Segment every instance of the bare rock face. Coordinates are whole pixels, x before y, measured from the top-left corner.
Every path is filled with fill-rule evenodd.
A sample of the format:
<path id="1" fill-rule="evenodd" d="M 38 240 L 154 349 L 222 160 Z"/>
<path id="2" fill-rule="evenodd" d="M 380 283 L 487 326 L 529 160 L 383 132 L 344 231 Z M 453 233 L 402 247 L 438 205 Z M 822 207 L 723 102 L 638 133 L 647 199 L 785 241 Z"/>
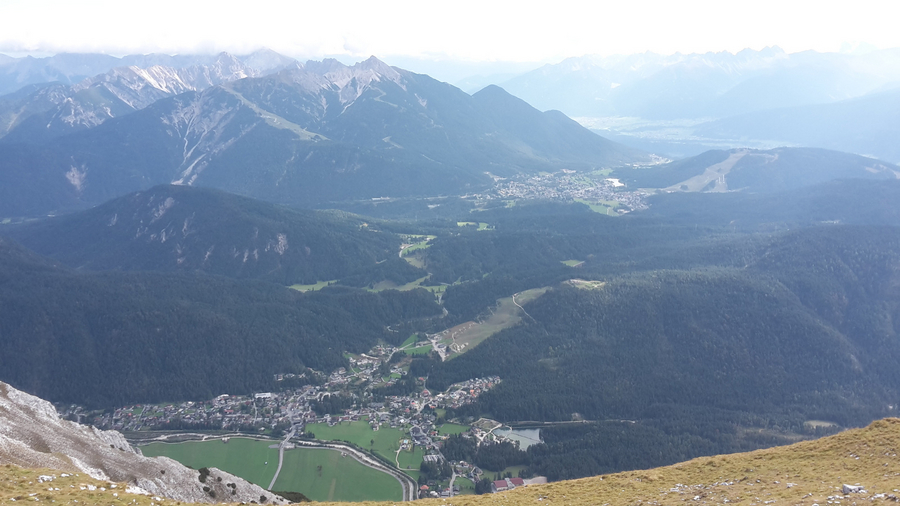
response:
<path id="1" fill-rule="evenodd" d="M 287 504 L 286 500 L 242 479 L 214 468 L 197 471 L 166 457 L 148 458 L 133 449 L 120 432 L 104 431 L 60 419 L 54 407 L 48 402 L 15 389 L 0 381 L 0 464 L 10 463 L 23 467 L 36 467 L 51 468 L 69 472 L 83 472 L 96 479 L 126 483 L 148 493 L 184 502 L 251 502 L 274 504 Z"/>

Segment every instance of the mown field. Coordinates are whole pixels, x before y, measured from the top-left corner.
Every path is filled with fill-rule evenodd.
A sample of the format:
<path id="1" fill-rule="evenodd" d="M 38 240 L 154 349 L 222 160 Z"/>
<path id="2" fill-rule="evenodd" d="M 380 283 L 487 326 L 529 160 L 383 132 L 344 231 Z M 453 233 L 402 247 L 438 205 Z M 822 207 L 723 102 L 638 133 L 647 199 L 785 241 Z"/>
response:
<path id="1" fill-rule="evenodd" d="M 481 322 L 468 322 L 447 330 L 445 336 L 445 342 L 452 340 L 452 345 L 448 347 L 449 353 L 447 358 L 453 358 L 470 350 L 491 336 L 500 331 L 518 324 L 522 320 L 523 313 L 519 306 L 531 301 L 543 294 L 548 287 L 526 290 L 515 295 L 515 300 L 511 297 L 502 298 L 497 300 L 497 306 L 492 311 L 491 315 Z"/>
<path id="2" fill-rule="evenodd" d="M 437 428 L 437 429 L 440 434 L 449 434 L 447 435 L 460 434 L 466 432 L 470 429 L 470 426 L 458 424 L 450 423 L 446 423 Z"/>
<path id="3" fill-rule="evenodd" d="M 370 468 L 349 457 L 343 457 L 340 451 L 314 448 L 296 448 L 285 451 L 283 467 L 272 490 L 299 492 L 316 501 L 402 500 L 402 490 L 398 481 L 390 475 Z M 173 443 L 152 443 L 140 448 L 146 456 L 166 456 L 192 468 L 215 467 L 243 478 L 267 489 L 278 467 L 278 450 L 267 447 L 274 442 L 232 437 L 227 444 L 220 440 Z"/>
<path id="4" fill-rule="evenodd" d="M 382 456 L 389 462 L 395 462 L 395 456 L 400 463 L 401 469 L 406 470 L 418 471 L 424 454 L 417 446 L 416 452 L 402 451 L 397 455 L 402 440 L 409 439 L 409 435 L 400 430 L 382 426 L 378 431 L 373 431 L 367 422 L 363 421 L 345 422 L 330 427 L 326 424 L 308 424 L 306 430 L 314 434 L 317 439 L 322 440 L 348 441 L 360 447 Z"/>
<path id="5" fill-rule="evenodd" d="M 206 467 L 215 467 L 243 478 L 266 489 L 276 473 L 278 462 L 278 450 L 269 448 L 273 441 L 254 440 L 246 438 L 232 438 L 225 444 L 221 440 L 199 441 L 190 441 L 178 443 L 153 443 L 139 447 L 143 454 L 149 457 L 166 456 L 195 469 Z"/>
<path id="6" fill-rule="evenodd" d="M 298 491 L 315 501 L 356 501 L 371 500 L 394 501 L 402 500 L 402 491 L 400 483 L 389 474 L 374 470 L 335 450 L 312 448 L 298 448 L 285 451 L 283 468 L 272 490 L 281 491 Z"/>
<path id="7" fill-rule="evenodd" d="M 900 501 L 900 460 L 896 454 L 900 444 L 900 419 L 879 420 L 864 429 L 851 429 L 831 437 L 746 453 L 699 458 L 670 466 L 525 487 L 497 495 L 474 496 L 466 494 L 452 499 L 452 505 L 463 506 L 562 504 L 573 506 L 697 503 L 702 504 L 792 504 L 810 506 L 814 504 L 895 504 Z M 36 502 L 105 506 L 116 505 L 151 506 L 152 497 L 126 493 L 124 488 L 88 491 L 84 489 L 85 484 L 108 487 L 108 483 L 92 479 L 83 474 L 59 478 L 52 484 L 59 490 L 48 491 L 48 486 L 37 479 L 38 475 L 53 475 L 59 472 L 47 469 L 25 469 L 8 464 L 0 467 L 0 504 L 10 504 L 31 498 Z M 844 495 L 840 490 L 843 483 L 864 485 L 865 493 Z M 424 506 L 448 505 L 451 500 L 429 499 L 416 502 Z M 397 502 L 365 502 L 364 504 L 391 506 Z"/>

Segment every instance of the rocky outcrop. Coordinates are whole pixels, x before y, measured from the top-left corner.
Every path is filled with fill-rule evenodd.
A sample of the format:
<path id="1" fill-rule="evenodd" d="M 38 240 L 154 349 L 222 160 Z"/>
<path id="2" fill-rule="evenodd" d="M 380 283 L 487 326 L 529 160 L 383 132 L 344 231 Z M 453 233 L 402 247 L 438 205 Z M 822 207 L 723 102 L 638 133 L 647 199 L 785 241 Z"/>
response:
<path id="1" fill-rule="evenodd" d="M 242 479 L 214 468 L 193 470 L 165 457 L 149 458 L 143 456 L 129 445 L 122 434 L 115 431 L 103 431 L 61 419 L 50 403 L 0 382 L 0 465 L 9 463 L 25 467 L 51 468 L 67 472 L 83 472 L 96 479 L 128 484 L 147 493 L 186 502 L 248 502 L 286 504 L 286 500 Z"/>

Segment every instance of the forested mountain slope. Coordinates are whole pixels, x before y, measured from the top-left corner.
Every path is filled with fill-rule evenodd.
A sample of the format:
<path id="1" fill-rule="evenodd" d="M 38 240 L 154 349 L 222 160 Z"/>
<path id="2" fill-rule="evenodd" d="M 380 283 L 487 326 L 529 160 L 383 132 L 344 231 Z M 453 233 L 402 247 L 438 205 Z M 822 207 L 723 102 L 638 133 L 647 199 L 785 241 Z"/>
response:
<path id="1" fill-rule="evenodd" d="M 557 113 L 541 113 L 497 88 L 474 97 L 434 79 L 387 66 L 373 57 L 350 68 L 332 60 L 302 64 L 262 78 L 249 78 L 160 100 L 137 112 L 111 119 L 96 127 L 35 145 L 0 143 L 0 216 L 25 216 L 94 205 L 131 192 L 166 183 L 212 187 L 273 202 L 305 206 L 345 200 L 468 193 L 491 185 L 490 174 L 501 176 L 567 169 L 589 170 L 650 159 L 648 155 L 601 138 Z M 550 142 L 546 139 L 565 139 L 565 143 Z"/>
<path id="2" fill-rule="evenodd" d="M 89 210 L 35 222 L 8 231 L 11 236 L 38 253 L 52 257 L 74 268 L 90 270 L 139 270 L 201 272 L 239 278 L 262 279 L 286 285 L 336 279 L 396 257 L 402 240 L 396 234 L 379 230 L 376 224 L 369 224 L 363 218 L 337 212 L 298 211 L 210 189 L 165 185 L 114 200 Z"/>
<path id="3" fill-rule="evenodd" d="M 380 339 L 390 341 L 397 335 L 386 331 L 385 326 L 409 319 L 441 314 L 432 295 L 424 291 L 371 293 L 347 289 L 331 289 L 308 295 L 263 282 L 243 282 L 212 276 L 151 273 L 82 274 L 52 265 L 5 239 L 0 242 L 0 365 L 3 382 L 51 400 L 106 407 L 133 402 L 178 399 L 207 399 L 223 393 L 272 389 L 274 373 L 303 372 L 308 367 L 327 371 L 346 365 L 342 353 L 347 350 L 367 351 Z"/>

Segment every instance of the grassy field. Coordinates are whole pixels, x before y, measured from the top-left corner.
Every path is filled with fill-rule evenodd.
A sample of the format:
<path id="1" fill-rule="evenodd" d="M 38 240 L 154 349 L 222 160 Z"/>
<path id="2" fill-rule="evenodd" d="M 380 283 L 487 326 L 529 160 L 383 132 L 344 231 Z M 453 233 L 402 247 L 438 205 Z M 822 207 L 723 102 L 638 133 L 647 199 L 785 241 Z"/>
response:
<path id="1" fill-rule="evenodd" d="M 413 332 L 401 345 L 401 347 L 409 346 L 415 343 L 418 339 L 418 335 L 414 333 Z"/>
<path id="2" fill-rule="evenodd" d="M 661 468 L 626 472 L 520 488 L 497 495 L 453 497 L 453 506 L 531 506 L 543 504 L 630 506 L 640 504 L 735 504 L 743 506 L 770 504 L 786 504 L 810 506 L 814 504 L 896 504 L 900 491 L 900 466 L 896 452 L 900 445 L 900 418 L 878 420 L 864 429 L 853 429 L 821 439 L 746 453 L 705 457 Z M 22 501 L 89 506 L 151 506 L 152 497 L 126 493 L 124 487 L 102 490 L 98 487 L 109 487 L 108 482 L 91 479 L 83 473 L 62 477 L 56 469 L 26 469 L 8 464 L 0 466 L 0 503 L 5 504 Z M 865 493 L 842 495 L 841 484 L 864 484 Z M 57 475 L 52 491 L 37 479 L 39 475 Z M 416 502 L 422 506 L 446 506 L 451 501 L 428 499 Z M 368 502 L 364 505 L 392 506 L 393 502 Z M 83 490 L 85 484 L 92 484 L 96 490 Z"/>
<path id="3" fill-rule="evenodd" d="M 276 471 L 278 463 L 278 450 L 269 448 L 269 445 L 278 443 L 273 441 L 252 440 L 245 438 L 232 438 L 225 444 L 221 440 L 203 441 L 191 441 L 179 443 L 153 443 L 140 447 L 144 455 L 149 457 L 166 456 L 195 469 L 206 467 L 215 467 L 243 478 L 266 489 Z"/>
<path id="4" fill-rule="evenodd" d="M 433 349 L 433 345 L 429 344 L 424 346 L 418 347 L 412 347 L 403 351 L 408 355 L 423 355 L 428 353 Z"/>
<path id="5" fill-rule="evenodd" d="M 388 427 L 382 427 L 377 431 L 373 431 L 367 422 L 363 421 L 346 422 L 330 427 L 326 424 L 308 424 L 306 430 L 313 433 L 318 440 L 335 440 L 348 441 L 364 449 L 369 450 L 382 456 L 390 462 L 395 462 L 396 451 L 400 448 L 400 441 L 410 437 L 399 429 L 395 429 Z M 421 460 L 415 465 L 414 469 L 418 470 Z"/>
<path id="6" fill-rule="evenodd" d="M 446 434 L 451 435 L 456 434 L 460 434 L 468 431 L 470 428 L 469 426 L 465 425 L 450 423 L 446 423 L 437 428 L 439 434 Z"/>
<path id="7" fill-rule="evenodd" d="M 523 470 L 528 466 L 511 466 L 499 471 L 500 476 L 503 477 L 507 473 L 511 473 L 512 477 L 517 477 L 519 472 Z M 498 471 L 494 470 L 485 469 L 482 469 L 489 478 L 494 479 L 494 475 L 498 473 Z"/>
<path id="8" fill-rule="evenodd" d="M 492 335 L 502 330 L 513 326 L 519 323 L 522 317 L 521 309 L 517 306 L 512 297 L 498 299 L 497 304 L 490 317 L 481 322 L 468 322 L 444 331 L 446 338 L 452 340 L 452 344 L 448 347 L 449 353 L 447 358 L 452 358 L 468 351 L 476 346 Z M 533 300 L 543 294 L 549 288 L 545 287 L 523 291 L 516 295 L 516 301 L 521 305 Z"/>
<path id="9" fill-rule="evenodd" d="M 452 339 L 452 345 L 447 348 L 451 351 L 450 358 L 466 352 L 473 348 L 495 333 L 518 324 L 521 320 L 518 307 L 513 303 L 512 297 L 499 299 L 498 305 L 491 316 L 481 323 L 468 322 L 449 329 L 448 337 Z"/>
<path id="10" fill-rule="evenodd" d="M 430 247 L 429 241 L 433 240 L 437 236 L 429 235 L 407 235 L 405 238 L 405 242 L 401 250 L 401 256 L 406 256 L 416 251 Z"/>
<path id="11" fill-rule="evenodd" d="M 402 258 L 407 261 L 411 265 L 416 268 L 425 269 L 425 264 L 424 259 L 419 255 L 407 255 Z"/>
<path id="12" fill-rule="evenodd" d="M 468 495 L 475 494 L 474 482 L 467 478 L 461 477 L 457 477 L 453 485 L 459 486 L 460 490 L 460 494 L 464 495 Z"/>
<path id="13" fill-rule="evenodd" d="M 402 500 L 402 490 L 399 482 L 389 474 L 372 469 L 349 457 L 342 457 L 340 451 L 326 449 L 306 448 L 297 448 L 285 452 L 283 468 L 273 489 L 281 491 L 300 491 L 314 501 L 357 501 L 370 500 L 393 501 Z"/>
<path id="14" fill-rule="evenodd" d="M 405 470 L 413 470 L 418 471 L 422 463 L 425 452 L 423 448 L 417 445 L 413 451 L 401 451 L 397 457 L 400 469 Z"/>
<path id="15" fill-rule="evenodd" d="M 588 205 L 592 211 L 610 216 L 618 216 L 615 210 L 620 204 L 618 201 L 590 201 L 583 199 L 575 199 L 575 201 Z"/>
<path id="16" fill-rule="evenodd" d="M 319 290 L 331 284 L 336 282 L 338 280 L 332 280 L 328 281 L 322 281 L 315 284 L 308 285 L 304 285 L 300 284 L 291 285 L 290 288 L 303 292 L 314 291 Z"/>
<path id="17" fill-rule="evenodd" d="M 446 290 L 447 285 L 429 285 L 425 284 L 431 276 L 429 275 L 405 284 L 401 285 L 388 281 L 383 281 L 376 284 L 370 291 L 379 291 L 391 289 L 402 291 L 412 290 L 418 288 L 423 288 L 430 291 L 435 294 L 442 293 Z M 411 257 L 404 257 L 404 259 L 408 259 Z"/>
<path id="18" fill-rule="evenodd" d="M 300 492 L 314 500 L 326 501 L 401 500 L 402 490 L 396 479 L 387 474 L 370 468 L 349 457 L 342 457 L 340 451 L 312 448 L 297 448 L 285 452 L 283 467 L 273 490 Z M 278 450 L 267 447 L 274 441 L 257 441 L 244 438 L 231 438 L 227 444 L 219 440 L 199 442 L 195 441 L 174 444 L 154 443 L 141 447 L 146 456 L 166 456 L 196 469 L 203 467 L 216 467 L 246 479 L 266 489 L 273 478 L 278 465 Z"/>
<path id="19" fill-rule="evenodd" d="M 565 260 L 560 262 L 570 267 L 576 267 L 581 266 L 585 262 L 581 260 L 570 259 L 572 260 Z"/>

